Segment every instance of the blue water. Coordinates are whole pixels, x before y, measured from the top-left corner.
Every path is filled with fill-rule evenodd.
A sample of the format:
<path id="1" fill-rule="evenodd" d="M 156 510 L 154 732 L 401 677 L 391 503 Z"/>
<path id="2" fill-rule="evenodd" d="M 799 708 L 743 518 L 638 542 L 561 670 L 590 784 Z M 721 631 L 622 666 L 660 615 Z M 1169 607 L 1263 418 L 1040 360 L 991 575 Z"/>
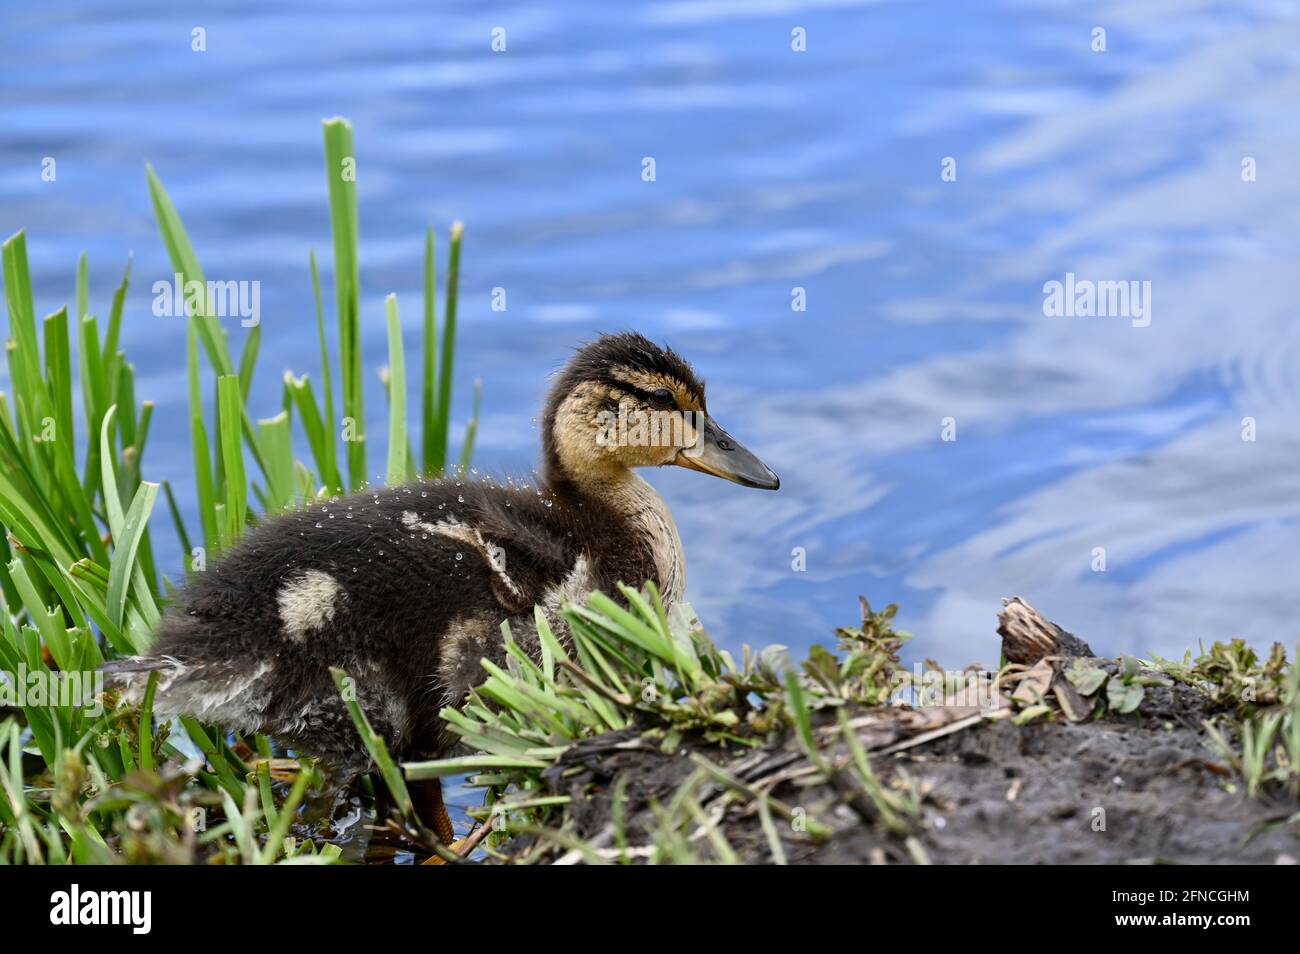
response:
<path id="1" fill-rule="evenodd" d="M 136 257 L 123 341 L 138 370 L 138 396 L 158 402 L 145 470 L 193 500 L 185 407 L 182 323 L 151 315 L 151 283 L 170 276 L 143 178 L 151 161 L 182 213 L 209 278 L 261 281 L 264 361 L 251 398 L 258 417 L 278 410 L 283 369 L 319 375 L 306 255 L 315 247 L 329 282 L 330 243 L 319 119 L 340 114 L 353 120 L 357 141 L 371 469 L 382 468 L 383 398 L 373 371 L 386 359 L 382 296 L 397 291 L 409 334 L 417 332 L 423 228 L 466 222 L 456 419 L 463 426 L 474 376 L 484 383 L 477 467 L 491 473 L 526 473 L 536 460 L 536 410 L 550 374 L 574 345 L 601 330 L 636 328 L 685 352 L 710 382 L 710 410 L 782 475 L 781 492 L 767 495 L 679 470 L 649 475 L 673 506 L 689 558 L 689 595 L 711 630 L 728 646 L 781 642 L 801 649 L 855 618 L 857 594 L 902 605 L 901 624 L 917 634 L 909 656 L 996 663 L 999 597 L 1020 594 L 1105 653 L 1181 650 L 1236 634 L 1262 644 L 1299 636 L 1300 329 L 1296 288 L 1300 188 L 1300 19 L 1293 5 L 1269 2 L 1124 4 L 785 2 L 488 4 L 364 3 L 169 5 L 46 1 L 0 11 L 0 231 L 26 228 L 40 313 L 72 301 L 76 255 L 89 253 L 93 309 L 103 315 L 128 253 Z M 1044 317 L 1042 284 L 1070 272 L 1087 279 L 1151 281 L 1151 321 Z M 164 511 L 154 515 L 161 562 L 178 577 L 179 553 Z M 943 157 L 957 159 L 957 181 L 940 180 Z M 1107 28 L 1107 51 L 1091 50 L 1093 27 Z M 806 29 L 807 52 L 791 51 L 792 28 Z M 506 289 L 507 311 L 490 310 L 492 288 Z M 793 287 L 806 288 L 807 311 L 791 311 Z M 494 26 L 506 28 L 506 52 L 490 50 Z M 657 181 L 641 180 L 644 156 L 655 157 Z M 57 159 L 57 180 L 40 179 L 45 156 Z M 191 51 L 193 28 L 206 30 L 206 52 Z M 1258 440 L 1240 439 L 1246 416 L 1256 419 Z M 941 441 L 941 420 L 952 417 L 958 439 Z M 1257 161 L 1257 181 L 1241 180 L 1246 156 Z M 1096 547 L 1106 548 L 1106 571 L 1092 571 Z M 247 331 L 230 323 L 236 353 Z"/>

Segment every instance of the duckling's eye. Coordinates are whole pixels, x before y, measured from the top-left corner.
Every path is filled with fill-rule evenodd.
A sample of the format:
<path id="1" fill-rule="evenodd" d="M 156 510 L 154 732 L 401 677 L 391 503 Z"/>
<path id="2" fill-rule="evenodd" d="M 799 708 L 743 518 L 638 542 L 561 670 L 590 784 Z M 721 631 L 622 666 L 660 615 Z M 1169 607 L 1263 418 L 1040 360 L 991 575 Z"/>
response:
<path id="1" fill-rule="evenodd" d="M 651 397 L 656 404 L 665 406 L 674 403 L 672 392 L 666 388 L 659 388 L 652 392 Z"/>

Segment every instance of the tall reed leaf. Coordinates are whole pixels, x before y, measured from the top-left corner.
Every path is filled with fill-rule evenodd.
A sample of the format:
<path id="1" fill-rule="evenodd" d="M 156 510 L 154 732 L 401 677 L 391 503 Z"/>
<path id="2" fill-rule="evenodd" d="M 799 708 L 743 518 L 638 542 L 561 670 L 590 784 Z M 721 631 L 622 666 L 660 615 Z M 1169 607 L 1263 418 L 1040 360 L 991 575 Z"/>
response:
<path id="1" fill-rule="evenodd" d="M 385 300 L 389 350 L 389 383 L 390 421 L 388 442 L 387 482 L 390 486 L 405 482 L 409 476 L 406 471 L 407 455 L 406 394 L 404 350 L 396 294 L 389 294 Z"/>
<path id="2" fill-rule="evenodd" d="M 433 425 L 434 432 L 432 465 L 429 470 L 435 474 L 443 474 L 447 461 L 447 446 L 454 365 L 454 346 L 456 330 L 460 255 L 463 226 L 458 220 L 451 226 L 448 274 L 445 295 L 444 323 L 441 342 L 441 355 L 438 373 L 438 400 Z"/>
<path id="3" fill-rule="evenodd" d="M 350 488 L 355 489 L 367 480 L 360 316 L 360 287 L 358 257 L 358 214 L 356 190 L 356 161 L 351 124 L 343 118 L 334 118 L 323 122 L 326 161 L 326 176 L 330 202 L 334 255 L 334 270 L 344 417 L 351 420 L 353 431 L 347 447 Z"/>

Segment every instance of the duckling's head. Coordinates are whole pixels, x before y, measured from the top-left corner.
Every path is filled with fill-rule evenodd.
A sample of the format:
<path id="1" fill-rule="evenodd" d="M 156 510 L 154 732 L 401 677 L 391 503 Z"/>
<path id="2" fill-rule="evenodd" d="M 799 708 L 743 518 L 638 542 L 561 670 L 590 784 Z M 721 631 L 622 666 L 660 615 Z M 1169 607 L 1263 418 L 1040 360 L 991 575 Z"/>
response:
<path id="1" fill-rule="evenodd" d="M 681 356 L 633 332 L 603 336 L 579 349 L 555 381 L 549 395 L 543 420 L 543 443 L 548 482 L 555 486 L 565 482 L 593 486 L 623 477 L 634 467 L 678 465 L 761 489 L 778 489 L 779 480 L 772 470 L 725 431 L 707 412 L 704 383 Z"/>

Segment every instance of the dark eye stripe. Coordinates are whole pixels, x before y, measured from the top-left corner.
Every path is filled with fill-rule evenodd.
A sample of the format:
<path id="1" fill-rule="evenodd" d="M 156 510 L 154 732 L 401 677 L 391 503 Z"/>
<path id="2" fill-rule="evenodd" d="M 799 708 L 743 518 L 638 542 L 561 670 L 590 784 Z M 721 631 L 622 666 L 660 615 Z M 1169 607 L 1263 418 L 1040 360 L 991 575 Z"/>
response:
<path id="1" fill-rule="evenodd" d="M 657 404 L 652 392 L 645 390 L 613 377 L 609 376 L 604 379 L 604 383 L 611 388 L 616 389 L 634 397 L 647 404 Z M 675 406 L 676 402 L 674 396 L 670 402 Z"/>

